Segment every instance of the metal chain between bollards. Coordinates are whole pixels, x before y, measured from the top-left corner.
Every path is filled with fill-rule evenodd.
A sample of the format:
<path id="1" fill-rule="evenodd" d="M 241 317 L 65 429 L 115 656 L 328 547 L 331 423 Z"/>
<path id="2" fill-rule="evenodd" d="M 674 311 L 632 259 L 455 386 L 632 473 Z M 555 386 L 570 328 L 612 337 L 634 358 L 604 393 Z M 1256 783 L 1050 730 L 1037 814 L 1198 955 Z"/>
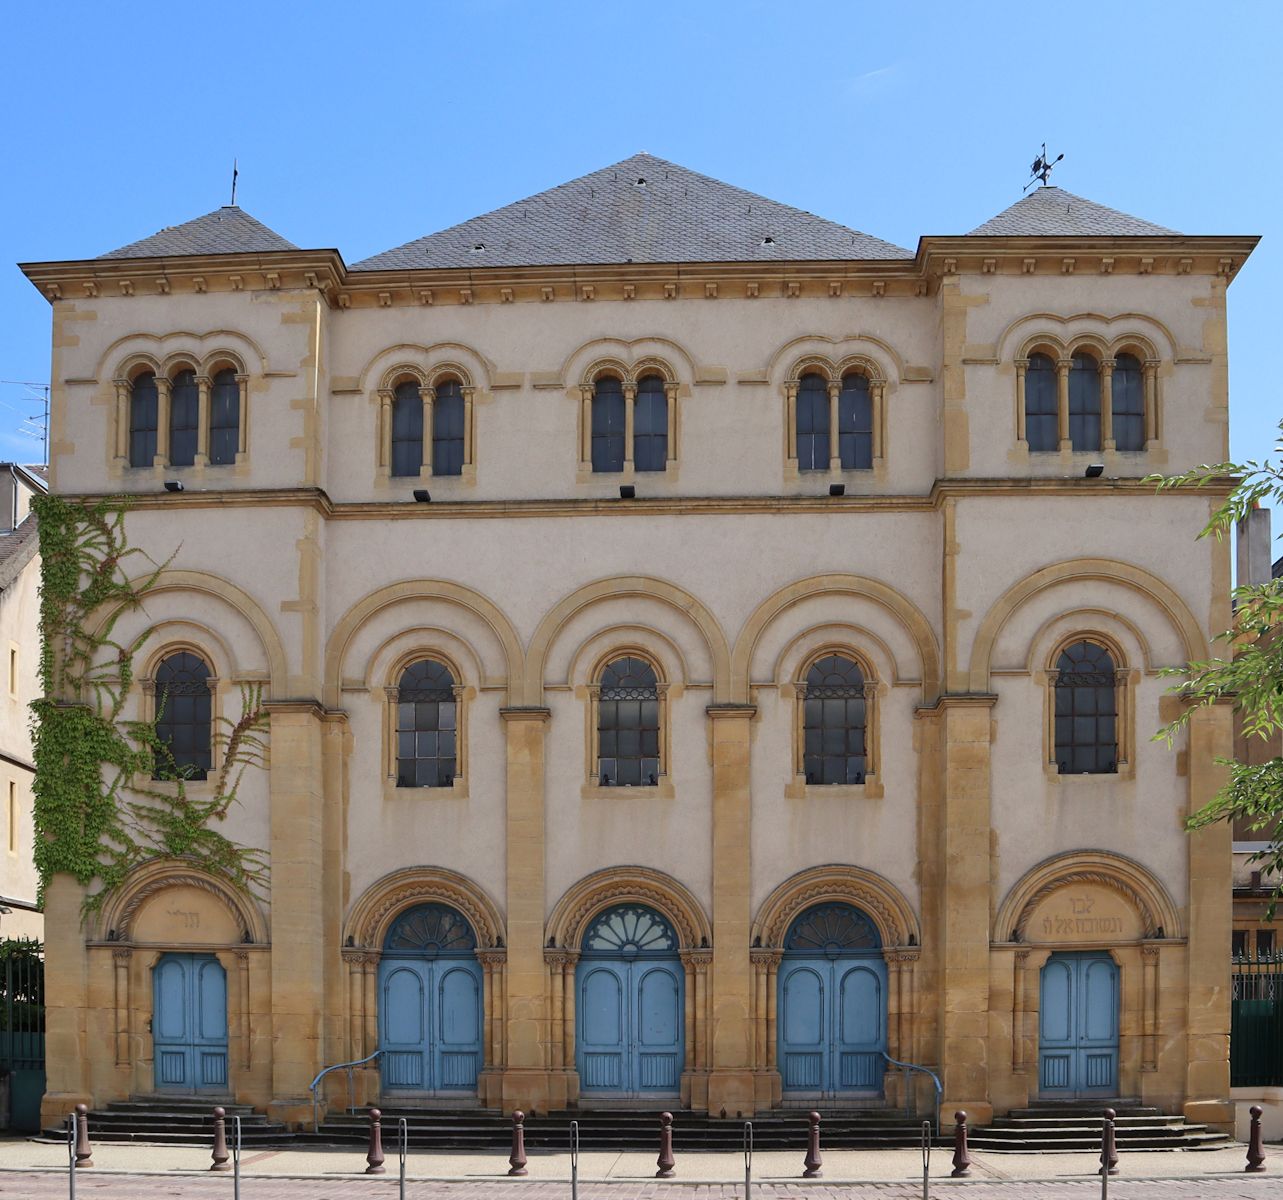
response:
<path id="1" fill-rule="evenodd" d="M 571 1200 L 578 1200 L 578 1192 L 577 1188 L 578 1180 L 579 1146 L 579 1124 L 578 1120 L 572 1120 L 570 1126 L 571 1187 Z"/>
<path id="2" fill-rule="evenodd" d="M 745 1200 L 751 1200 L 753 1143 L 753 1126 L 751 1121 L 745 1121 L 744 1126 L 743 1139 L 745 1174 Z"/>

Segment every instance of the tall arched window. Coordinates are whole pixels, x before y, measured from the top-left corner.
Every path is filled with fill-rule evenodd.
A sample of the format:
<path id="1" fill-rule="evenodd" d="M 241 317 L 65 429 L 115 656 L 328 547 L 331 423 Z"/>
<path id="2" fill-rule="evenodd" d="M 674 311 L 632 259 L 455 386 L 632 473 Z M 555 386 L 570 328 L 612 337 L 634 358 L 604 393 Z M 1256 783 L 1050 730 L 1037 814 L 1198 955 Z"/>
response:
<path id="1" fill-rule="evenodd" d="M 1055 755 L 1059 774 L 1115 773 L 1118 766 L 1118 717 L 1116 665 L 1109 651 L 1095 642 L 1081 640 L 1066 646 L 1058 656 L 1054 682 L 1054 721 Z"/>
<path id="2" fill-rule="evenodd" d="M 194 464 L 197 450 L 199 425 L 199 387 L 194 370 L 188 369 L 177 373 L 172 380 L 170 390 L 170 428 L 169 461 L 172 466 L 189 466 Z"/>
<path id="3" fill-rule="evenodd" d="M 1112 376 L 1112 431 L 1116 449 L 1122 451 L 1139 451 L 1145 448 L 1144 387 L 1141 362 L 1133 355 L 1124 353 L 1117 356 Z"/>
<path id="4" fill-rule="evenodd" d="M 868 767 L 867 746 L 867 711 L 864 676 L 857 663 L 843 655 L 831 654 L 817 660 L 808 670 L 804 687 L 803 744 L 803 765 L 807 784 L 864 784 Z"/>
<path id="5" fill-rule="evenodd" d="M 1055 451 L 1058 447 L 1058 384 L 1055 364 L 1047 354 L 1035 353 L 1029 357 L 1025 380 L 1025 427 L 1027 444 L 1031 451 Z"/>
<path id="6" fill-rule="evenodd" d="M 416 476 L 420 474 L 423 462 L 423 433 L 424 417 L 422 396 L 418 382 L 406 381 L 398 385 L 394 392 L 392 407 L 392 444 L 391 475 L 396 476 Z"/>
<path id="7" fill-rule="evenodd" d="M 799 471 L 828 471 L 830 464 L 830 418 L 827 382 L 819 373 L 808 373 L 799 380 L 796 402 L 796 446 Z"/>
<path id="8" fill-rule="evenodd" d="M 399 680 L 396 729 L 396 766 L 398 787 L 452 787 L 456 773 L 457 743 L 457 713 L 456 682 L 449 668 L 435 660 L 420 660 L 406 668 Z"/>
<path id="9" fill-rule="evenodd" d="M 668 407 L 664 381 L 659 375 L 646 375 L 638 382 L 634 408 L 634 466 L 637 471 L 662 471 L 666 469 L 668 445 Z"/>
<path id="10" fill-rule="evenodd" d="M 605 667 L 600 676 L 597 714 L 598 758 L 597 778 L 601 786 L 629 786 L 656 785 L 660 769 L 659 744 L 660 728 L 658 679 L 652 666 L 642 658 L 626 656 L 614 660 Z"/>
<path id="11" fill-rule="evenodd" d="M 1095 357 L 1086 353 L 1077 353 L 1072 357 L 1069 375 L 1069 432 L 1072 449 L 1076 451 L 1097 451 L 1101 449 L 1101 401 L 1099 367 Z"/>
<path id="12" fill-rule="evenodd" d="M 154 682 L 157 738 L 158 743 L 154 776 L 158 779 L 205 779 L 212 766 L 211 744 L 212 700 L 209 684 L 210 670 L 200 657 L 188 651 L 179 651 L 164 658 L 157 668 Z"/>
<path id="13" fill-rule="evenodd" d="M 239 447 L 240 401 L 240 386 L 234 370 L 225 368 L 215 374 L 212 381 L 210 400 L 210 421 L 209 460 L 212 465 L 227 465 L 234 464 Z"/>
<path id="14" fill-rule="evenodd" d="M 158 390 L 155 375 L 151 372 L 144 372 L 135 378 L 131 387 L 129 417 L 129 464 L 134 467 L 152 467 L 157 451 L 158 409 Z"/>
<path id="15" fill-rule="evenodd" d="M 839 452 L 843 469 L 871 469 L 873 458 L 873 415 L 869 379 L 862 374 L 849 373 L 842 378 L 838 407 Z"/>
<path id="16" fill-rule="evenodd" d="M 596 379 L 591 406 L 591 459 L 593 472 L 623 472 L 626 428 L 626 404 L 621 380 L 612 376 L 603 376 Z"/>
<path id="17" fill-rule="evenodd" d="M 461 475 L 464 459 L 465 423 L 465 404 L 462 386 L 454 379 L 437 384 L 434 392 L 432 424 L 433 441 L 432 454 L 432 473 L 439 476 Z"/>

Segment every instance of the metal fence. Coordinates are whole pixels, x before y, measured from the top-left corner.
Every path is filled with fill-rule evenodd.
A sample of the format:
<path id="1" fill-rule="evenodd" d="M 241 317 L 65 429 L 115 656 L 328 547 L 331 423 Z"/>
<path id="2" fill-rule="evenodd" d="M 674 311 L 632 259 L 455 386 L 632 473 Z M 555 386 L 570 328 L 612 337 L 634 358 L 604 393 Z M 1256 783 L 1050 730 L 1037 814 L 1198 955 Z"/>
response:
<path id="1" fill-rule="evenodd" d="M 1238 956 L 1233 959 L 1231 1014 L 1231 1087 L 1283 1086 L 1283 953 L 1254 956 Z"/>
<path id="2" fill-rule="evenodd" d="M 0 1117 L 7 1110 L 7 1127 L 32 1133 L 39 1129 L 40 1106 L 45 1087 L 45 1021 L 43 944 L 31 939 L 0 940 L 0 1056 Z"/>

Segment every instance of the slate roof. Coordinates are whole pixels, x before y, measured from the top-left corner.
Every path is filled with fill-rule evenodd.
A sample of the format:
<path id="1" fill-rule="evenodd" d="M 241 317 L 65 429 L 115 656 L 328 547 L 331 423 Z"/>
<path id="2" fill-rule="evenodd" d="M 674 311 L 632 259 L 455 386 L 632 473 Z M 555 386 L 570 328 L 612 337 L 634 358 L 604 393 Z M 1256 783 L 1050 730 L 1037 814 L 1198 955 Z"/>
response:
<path id="1" fill-rule="evenodd" d="M 1093 202 L 1053 186 L 1041 186 L 1010 207 L 971 231 L 968 236 L 1022 236 L 1067 237 L 1176 235 L 1175 231 Z"/>
<path id="2" fill-rule="evenodd" d="M 876 260 L 913 258 L 911 251 L 722 182 L 642 152 L 620 162 L 512 204 L 356 263 L 353 270 L 698 262 L 778 262 L 818 260 Z"/>
<path id="3" fill-rule="evenodd" d="M 226 206 L 180 225 L 167 227 L 148 237 L 99 256 L 104 259 L 151 257 L 173 257 L 190 255 L 280 251 L 298 249 L 294 245 L 236 206 Z"/>

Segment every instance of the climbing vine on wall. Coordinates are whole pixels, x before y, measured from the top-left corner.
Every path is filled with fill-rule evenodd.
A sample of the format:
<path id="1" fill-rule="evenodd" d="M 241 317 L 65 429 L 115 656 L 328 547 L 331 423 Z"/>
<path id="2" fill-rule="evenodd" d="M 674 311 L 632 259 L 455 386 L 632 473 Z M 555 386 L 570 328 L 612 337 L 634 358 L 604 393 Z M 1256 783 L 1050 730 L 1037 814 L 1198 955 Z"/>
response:
<path id="1" fill-rule="evenodd" d="M 192 790 L 181 769 L 176 771 L 155 722 L 125 716 L 135 672 L 134 661 L 148 634 L 125 643 L 114 636 L 120 618 L 138 609 L 164 569 L 126 541 L 124 498 L 80 502 L 49 494 L 35 500 L 42 560 L 40 669 L 43 697 L 32 704 L 35 757 L 35 855 L 42 894 L 53 874 L 67 872 L 88 888 L 84 912 L 94 911 L 131 869 L 154 857 L 187 857 L 243 887 L 260 888 L 267 881 L 267 861 L 262 852 L 236 844 L 217 829 L 234 803 L 246 767 L 265 765 L 267 717 L 262 688 L 257 682 L 242 686 L 240 717 L 220 719 L 214 732 L 220 766 L 208 784 Z M 140 578 L 131 580 L 127 569 L 137 561 L 147 566 Z"/>

